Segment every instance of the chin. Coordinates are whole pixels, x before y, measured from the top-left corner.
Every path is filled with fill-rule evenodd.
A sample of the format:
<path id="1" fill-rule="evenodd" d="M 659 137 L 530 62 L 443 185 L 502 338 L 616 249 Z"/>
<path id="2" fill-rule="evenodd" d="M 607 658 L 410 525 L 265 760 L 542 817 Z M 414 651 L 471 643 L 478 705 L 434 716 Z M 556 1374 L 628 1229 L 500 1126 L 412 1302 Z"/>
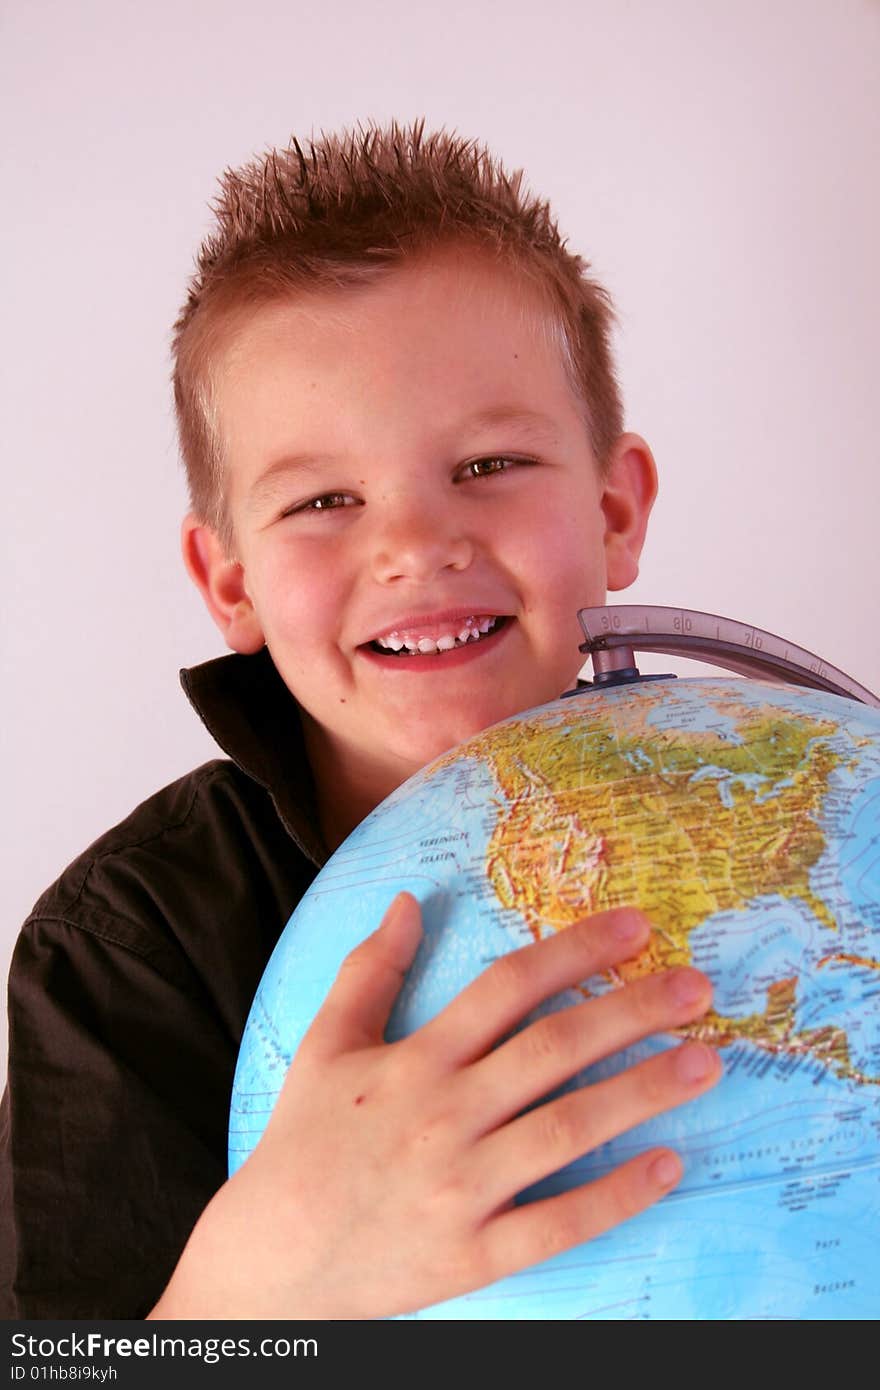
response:
<path id="1" fill-rule="evenodd" d="M 408 760 L 416 771 L 441 756 L 452 748 L 476 736 L 492 725 L 501 721 L 518 712 L 517 706 L 496 706 L 480 711 L 470 711 L 466 718 L 438 719 L 431 729 L 423 727 L 408 742 Z"/>

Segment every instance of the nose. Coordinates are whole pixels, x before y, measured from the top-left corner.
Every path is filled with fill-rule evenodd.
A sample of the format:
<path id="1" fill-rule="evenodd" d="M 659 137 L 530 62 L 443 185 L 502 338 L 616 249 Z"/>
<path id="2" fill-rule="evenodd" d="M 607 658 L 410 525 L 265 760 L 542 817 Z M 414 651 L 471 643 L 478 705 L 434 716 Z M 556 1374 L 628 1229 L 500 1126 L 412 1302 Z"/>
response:
<path id="1" fill-rule="evenodd" d="M 375 578 L 384 584 L 403 579 L 422 584 L 431 582 L 445 570 L 465 570 L 472 562 L 474 551 L 474 543 L 465 532 L 461 517 L 456 508 L 446 507 L 411 496 L 388 494 L 376 508 L 380 516 L 373 539 L 372 567 Z"/>

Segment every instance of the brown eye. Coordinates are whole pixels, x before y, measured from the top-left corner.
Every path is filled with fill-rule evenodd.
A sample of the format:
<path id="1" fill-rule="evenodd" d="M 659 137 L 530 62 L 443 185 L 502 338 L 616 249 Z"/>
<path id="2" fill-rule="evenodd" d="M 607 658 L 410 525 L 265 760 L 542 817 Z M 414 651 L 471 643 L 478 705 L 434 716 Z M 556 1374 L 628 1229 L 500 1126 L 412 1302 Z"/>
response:
<path id="1" fill-rule="evenodd" d="M 338 507 L 347 505 L 350 500 L 347 494 L 337 493 L 331 493 L 316 498 L 305 505 L 316 510 L 332 509 Z"/>
<path id="2" fill-rule="evenodd" d="M 335 510 L 358 505 L 358 500 L 349 494 L 338 492 L 323 494 L 286 509 L 282 514 L 282 518 L 305 513 L 328 510 Z"/>
<path id="3" fill-rule="evenodd" d="M 514 461 L 503 457 L 488 457 L 471 461 L 465 465 L 465 475 L 476 478 L 487 476 L 505 471 L 512 466 Z"/>
<path id="4" fill-rule="evenodd" d="M 314 497 L 288 507 L 280 513 L 279 519 L 283 520 L 298 516 L 313 514 L 319 512 L 346 509 L 353 506 L 361 505 L 359 499 L 347 493 L 333 492 Z"/>

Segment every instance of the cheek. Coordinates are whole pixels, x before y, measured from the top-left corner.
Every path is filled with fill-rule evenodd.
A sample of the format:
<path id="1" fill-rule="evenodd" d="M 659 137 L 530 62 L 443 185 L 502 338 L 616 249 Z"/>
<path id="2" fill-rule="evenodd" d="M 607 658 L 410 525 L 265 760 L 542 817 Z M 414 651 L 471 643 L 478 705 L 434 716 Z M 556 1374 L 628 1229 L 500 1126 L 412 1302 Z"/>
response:
<path id="1" fill-rule="evenodd" d="M 339 609 L 333 586 L 332 569 L 309 561 L 308 556 L 294 555 L 280 548 L 262 560 L 254 602 L 267 637 L 295 647 L 296 652 L 303 653 L 332 638 L 335 629 L 332 620 Z"/>
<path id="2" fill-rule="evenodd" d="M 605 563 L 604 548 L 604 519 L 598 511 L 595 499 L 590 499 L 591 503 L 567 509 L 558 517 L 555 528 L 554 551 L 556 556 L 555 567 L 560 574 L 569 577 L 574 581 L 604 576 Z"/>
<path id="3" fill-rule="evenodd" d="M 532 534 L 524 538 L 519 549 L 520 562 L 533 578 L 529 594 L 529 606 L 537 609 L 552 610 L 556 618 L 564 620 L 579 607 L 605 601 L 605 561 L 601 539 L 592 534 L 575 518 L 569 514 L 557 516 L 551 526 L 542 529 L 539 535 Z"/>

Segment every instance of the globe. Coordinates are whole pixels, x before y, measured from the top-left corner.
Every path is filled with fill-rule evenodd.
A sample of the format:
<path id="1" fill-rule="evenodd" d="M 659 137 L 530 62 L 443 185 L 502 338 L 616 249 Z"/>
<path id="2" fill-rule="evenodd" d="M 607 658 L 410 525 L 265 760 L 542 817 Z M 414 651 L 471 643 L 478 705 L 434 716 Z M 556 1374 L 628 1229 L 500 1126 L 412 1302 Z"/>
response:
<path id="1" fill-rule="evenodd" d="M 880 713 L 842 697 L 740 678 L 666 679 L 584 691 L 509 719 L 449 751 L 400 787 L 361 824 L 322 869 L 279 940 L 252 1007 L 237 1066 L 230 1117 L 230 1169 L 235 1172 L 259 1140 L 293 1054 L 348 952 L 377 926 L 395 893 L 406 888 L 421 902 L 426 935 L 385 1034 L 398 1039 L 432 1017 L 497 956 L 567 926 L 586 913 L 631 903 L 650 915 L 654 930 L 650 946 L 620 974 L 694 963 L 714 981 L 713 1012 L 692 1029 L 721 1049 L 725 1077 L 700 1099 L 633 1129 L 520 1195 L 525 1202 L 593 1178 L 658 1142 L 676 1147 L 686 1166 L 682 1183 L 657 1205 L 602 1237 L 479 1291 L 425 1309 L 413 1316 L 457 1319 L 868 1318 L 880 1309 Z M 674 1042 L 668 1037 L 651 1039 L 579 1075 L 572 1084 L 593 1082 Z M 588 981 L 544 1006 L 558 1009 L 620 982 Z"/>

